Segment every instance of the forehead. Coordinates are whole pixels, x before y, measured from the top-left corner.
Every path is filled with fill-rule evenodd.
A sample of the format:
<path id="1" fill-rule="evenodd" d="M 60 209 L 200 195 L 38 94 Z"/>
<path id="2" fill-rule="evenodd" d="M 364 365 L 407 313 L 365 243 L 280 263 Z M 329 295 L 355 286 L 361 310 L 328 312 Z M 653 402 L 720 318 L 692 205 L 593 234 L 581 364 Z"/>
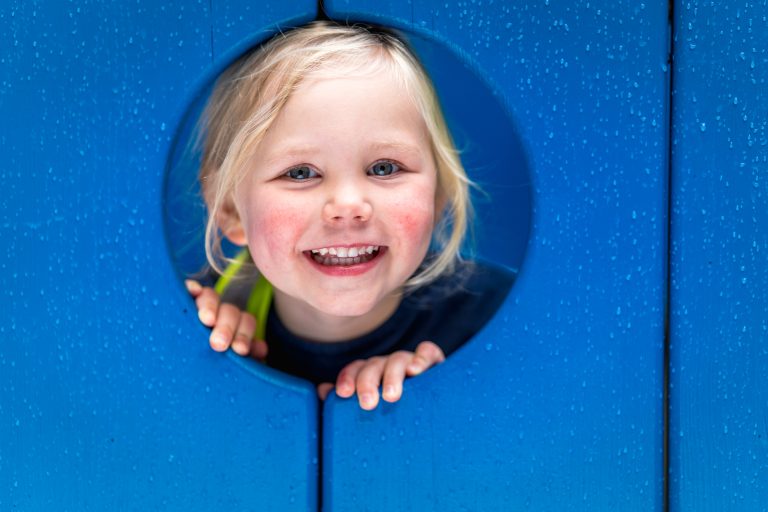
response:
<path id="1" fill-rule="evenodd" d="M 422 113 L 404 81 L 387 65 L 375 64 L 356 68 L 323 66 L 300 82 L 278 115 L 269 131 L 287 132 L 297 131 L 315 135 L 336 133 L 348 136 L 373 136 L 377 139 L 395 141 L 402 137 L 421 143 L 429 139 Z"/>
<path id="2" fill-rule="evenodd" d="M 320 82 L 346 79 L 357 82 L 357 86 L 368 87 L 370 94 L 381 93 L 381 89 L 370 88 L 371 83 L 378 81 L 386 85 L 389 92 L 399 94 L 404 100 L 408 100 L 416 106 L 416 95 L 418 76 L 418 69 L 412 69 L 408 60 L 394 56 L 379 48 L 361 52 L 357 51 L 348 56 L 340 53 L 331 56 L 309 70 L 299 81 L 294 88 L 292 95 Z"/>
<path id="3" fill-rule="evenodd" d="M 259 162 L 253 168 L 267 171 L 295 164 L 301 161 L 321 166 L 336 165 L 358 167 L 375 158 L 392 158 L 414 168 L 421 168 L 434 162 L 431 139 L 422 115 L 400 82 L 389 73 L 375 72 L 352 76 L 318 75 L 303 81 L 287 101 L 251 155 L 252 162 Z"/>

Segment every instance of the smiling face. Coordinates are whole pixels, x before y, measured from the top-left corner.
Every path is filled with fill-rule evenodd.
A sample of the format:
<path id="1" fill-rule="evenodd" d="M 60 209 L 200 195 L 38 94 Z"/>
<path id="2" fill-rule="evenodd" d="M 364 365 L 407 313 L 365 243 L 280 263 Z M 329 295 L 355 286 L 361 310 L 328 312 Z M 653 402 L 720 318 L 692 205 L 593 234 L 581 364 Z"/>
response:
<path id="1" fill-rule="evenodd" d="M 393 312 L 399 302 L 403 284 L 417 270 L 428 250 L 435 221 L 437 177 L 429 136 L 421 115 L 402 86 L 390 74 L 380 70 L 359 76 L 339 78 L 310 77 L 292 94 L 250 159 L 246 177 L 235 191 L 235 202 L 242 226 L 242 240 L 230 236 L 234 241 L 246 241 L 255 264 L 274 287 L 275 306 L 281 319 L 294 333 L 318 340 L 352 338 L 374 329 Z"/>

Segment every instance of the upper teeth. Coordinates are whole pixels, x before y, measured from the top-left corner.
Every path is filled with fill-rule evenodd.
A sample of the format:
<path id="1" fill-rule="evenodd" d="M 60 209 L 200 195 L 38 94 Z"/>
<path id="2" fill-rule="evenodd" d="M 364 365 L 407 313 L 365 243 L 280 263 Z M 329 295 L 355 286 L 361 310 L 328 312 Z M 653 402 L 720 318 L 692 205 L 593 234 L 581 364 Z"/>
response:
<path id="1" fill-rule="evenodd" d="M 312 254 L 318 254 L 322 256 L 328 255 L 344 258 L 348 257 L 353 258 L 365 253 L 370 254 L 379 249 L 379 246 L 361 246 L 359 247 L 353 247 L 349 248 L 345 247 L 325 247 L 311 250 Z"/>

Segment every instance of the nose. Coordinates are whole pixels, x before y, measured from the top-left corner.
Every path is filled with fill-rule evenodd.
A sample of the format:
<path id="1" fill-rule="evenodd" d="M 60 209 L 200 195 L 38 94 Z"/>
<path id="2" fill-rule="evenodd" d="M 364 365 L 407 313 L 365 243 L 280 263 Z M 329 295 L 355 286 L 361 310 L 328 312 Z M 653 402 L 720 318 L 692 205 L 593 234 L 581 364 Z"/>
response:
<path id="1" fill-rule="evenodd" d="M 367 222 L 371 217 L 373 210 L 372 204 L 366 196 L 364 189 L 361 185 L 350 181 L 337 184 L 330 188 L 330 192 L 326 201 L 323 207 L 323 216 L 326 222 L 334 225 L 355 224 L 359 224 Z"/>

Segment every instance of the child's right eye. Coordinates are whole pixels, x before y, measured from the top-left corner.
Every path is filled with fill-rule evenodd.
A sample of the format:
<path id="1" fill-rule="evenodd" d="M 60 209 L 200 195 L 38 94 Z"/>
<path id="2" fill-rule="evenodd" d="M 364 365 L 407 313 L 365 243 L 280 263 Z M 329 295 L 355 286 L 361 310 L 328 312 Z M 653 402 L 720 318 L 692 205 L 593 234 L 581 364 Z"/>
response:
<path id="1" fill-rule="evenodd" d="M 317 177 L 318 173 L 309 167 L 307 166 L 299 166 L 289 169 L 283 176 L 291 179 L 297 181 L 301 181 Z"/>

